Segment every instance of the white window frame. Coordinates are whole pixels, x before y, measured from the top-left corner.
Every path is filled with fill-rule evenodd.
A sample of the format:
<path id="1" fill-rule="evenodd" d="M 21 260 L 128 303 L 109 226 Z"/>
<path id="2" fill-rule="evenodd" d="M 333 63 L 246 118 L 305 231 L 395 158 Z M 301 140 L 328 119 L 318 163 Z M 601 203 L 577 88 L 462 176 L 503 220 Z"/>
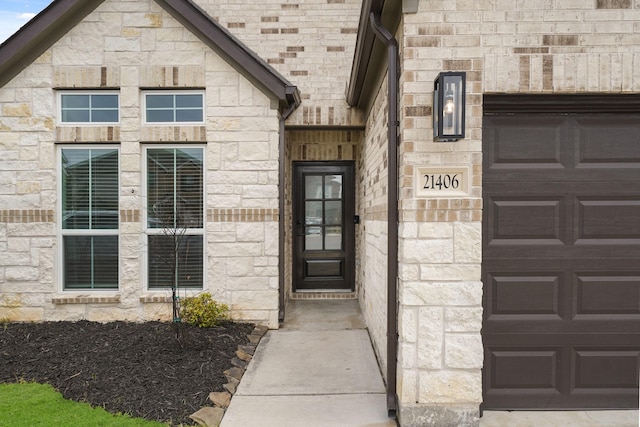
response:
<path id="1" fill-rule="evenodd" d="M 142 102 L 141 100 L 143 122 L 145 125 L 154 126 L 161 126 L 192 125 L 200 125 L 205 123 L 206 119 L 206 98 L 204 90 L 146 90 L 142 92 Z M 201 95 L 202 99 L 202 121 L 181 121 L 159 122 L 149 122 L 147 116 L 147 95 Z M 177 109 L 174 104 L 174 117 Z"/>
<path id="2" fill-rule="evenodd" d="M 148 228 L 148 171 L 147 162 L 148 150 L 153 149 L 170 149 L 197 148 L 202 150 L 202 228 L 187 228 L 184 235 L 202 235 L 202 288 L 193 288 L 180 287 L 180 291 L 195 292 L 199 292 L 207 289 L 207 251 L 206 228 L 207 219 L 206 214 L 207 195 L 206 186 L 206 159 L 207 149 L 206 145 L 196 144 L 145 144 L 142 151 L 142 187 L 141 191 L 142 197 L 142 215 L 144 239 L 144 249 L 142 255 L 142 275 L 145 291 L 152 293 L 166 293 L 169 287 L 149 287 L 149 242 L 148 237 L 154 235 L 164 235 L 164 230 L 161 228 Z"/>
<path id="3" fill-rule="evenodd" d="M 120 198 L 118 193 L 118 227 L 114 229 L 63 229 L 63 213 L 64 207 L 63 203 L 62 162 L 62 153 L 64 149 L 86 150 L 97 149 L 111 149 L 116 150 L 118 158 L 117 163 L 118 190 L 120 188 L 121 160 L 120 156 L 121 152 L 119 145 L 93 144 L 89 145 L 69 144 L 61 144 L 56 146 L 56 169 L 58 177 L 56 185 L 58 197 L 58 207 L 56 216 L 57 246 L 57 277 L 59 285 L 59 291 L 65 293 L 83 293 L 87 292 L 96 293 L 110 293 L 119 292 L 121 285 L 121 243 Z M 66 288 L 65 281 L 64 236 L 118 236 L 118 263 L 117 287 L 113 288 Z"/>
<path id="4" fill-rule="evenodd" d="M 56 107 L 57 115 L 57 122 L 59 126 L 115 126 L 120 125 L 121 117 L 121 102 L 120 91 L 116 90 L 85 91 L 73 90 L 59 90 L 56 95 L 57 109 Z M 62 119 L 62 95 L 84 95 L 88 96 L 101 95 L 117 95 L 118 103 L 117 109 L 118 115 L 117 121 L 111 122 L 100 122 L 96 121 L 80 122 L 64 122 Z"/>

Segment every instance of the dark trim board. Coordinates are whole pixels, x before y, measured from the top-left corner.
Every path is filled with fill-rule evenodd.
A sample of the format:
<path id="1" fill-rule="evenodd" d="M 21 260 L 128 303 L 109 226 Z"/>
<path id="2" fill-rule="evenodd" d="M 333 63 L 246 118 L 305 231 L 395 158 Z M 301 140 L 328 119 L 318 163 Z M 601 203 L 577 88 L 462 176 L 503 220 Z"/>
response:
<path id="1" fill-rule="evenodd" d="M 507 114 L 576 114 L 581 113 L 604 114 L 627 113 L 640 113 L 640 94 L 484 94 L 483 99 L 484 115 Z"/>

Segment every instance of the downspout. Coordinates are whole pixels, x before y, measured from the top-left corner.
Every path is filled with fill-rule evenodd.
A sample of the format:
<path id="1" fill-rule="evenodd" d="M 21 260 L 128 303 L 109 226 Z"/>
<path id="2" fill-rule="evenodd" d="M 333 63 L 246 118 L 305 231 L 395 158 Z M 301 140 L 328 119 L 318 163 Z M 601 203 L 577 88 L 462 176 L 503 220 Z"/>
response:
<path id="1" fill-rule="evenodd" d="M 285 150 L 285 123 L 287 119 L 297 107 L 299 103 L 294 100 L 289 104 L 288 108 L 281 113 L 279 120 L 279 213 L 278 217 L 279 229 L 278 255 L 279 291 L 279 305 L 278 318 L 279 322 L 283 322 L 285 317 L 285 285 L 284 281 L 285 277 L 285 196 L 286 181 L 285 170 L 286 165 Z"/>
<path id="2" fill-rule="evenodd" d="M 398 249 L 398 172 L 397 168 L 398 142 L 398 89 L 399 85 L 398 76 L 398 44 L 396 38 L 382 25 L 380 12 L 371 12 L 369 17 L 372 30 L 387 48 L 388 54 L 388 191 L 388 250 L 387 263 L 388 267 L 387 284 L 387 407 L 390 416 L 394 416 L 397 409 L 397 359 L 398 337 L 397 316 L 398 312 L 397 303 Z"/>

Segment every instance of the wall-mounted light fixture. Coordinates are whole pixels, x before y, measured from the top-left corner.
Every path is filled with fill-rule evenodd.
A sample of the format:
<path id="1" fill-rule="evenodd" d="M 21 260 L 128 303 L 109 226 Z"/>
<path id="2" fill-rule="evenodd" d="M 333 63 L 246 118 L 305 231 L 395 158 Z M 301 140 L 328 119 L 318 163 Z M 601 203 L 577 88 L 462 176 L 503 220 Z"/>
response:
<path id="1" fill-rule="evenodd" d="M 466 73 L 462 72 L 443 72 L 438 75 L 434 82 L 433 109 L 433 141 L 447 142 L 456 141 L 465 137 L 465 97 Z"/>

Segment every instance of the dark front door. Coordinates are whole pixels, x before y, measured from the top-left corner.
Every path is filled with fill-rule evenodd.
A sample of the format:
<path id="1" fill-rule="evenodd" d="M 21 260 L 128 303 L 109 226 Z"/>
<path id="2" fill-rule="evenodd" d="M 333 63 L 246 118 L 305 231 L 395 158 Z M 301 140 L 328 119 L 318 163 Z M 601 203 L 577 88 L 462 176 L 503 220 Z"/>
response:
<path id="1" fill-rule="evenodd" d="M 300 162 L 294 164 L 293 197 L 293 282 L 294 291 L 307 290 L 337 290 L 341 291 L 354 289 L 354 248 L 355 244 L 354 225 L 354 162 Z"/>
<path id="2" fill-rule="evenodd" d="M 485 348 L 484 371 L 484 409 L 569 409 L 638 408 L 638 369 L 640 356 L 640 114 L 593 114 L 588 113 L 556 114 L 508 114 L 485 115 L 483 127 L 483 155 L 484 232 L 483 255 L 484 306 L 483 337 Z M 587 100 L 578 105 L 582 110 Z"/>

